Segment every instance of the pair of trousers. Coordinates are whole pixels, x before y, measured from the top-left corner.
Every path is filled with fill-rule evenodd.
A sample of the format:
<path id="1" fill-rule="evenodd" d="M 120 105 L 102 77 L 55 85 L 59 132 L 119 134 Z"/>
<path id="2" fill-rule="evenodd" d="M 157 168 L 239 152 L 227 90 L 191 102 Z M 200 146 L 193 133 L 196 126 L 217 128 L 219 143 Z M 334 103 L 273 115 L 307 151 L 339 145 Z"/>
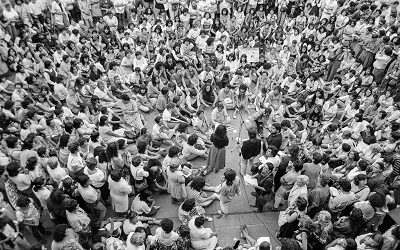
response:
<path id="1" fill-rule="evenodd" d="M 247 169 L 251 168 L 253 164 L 254 158 L 252 157 L 249 159 L 244 159 L 242 156 L 240 164 L 240 172 L 242 176 L 245 176 L 247 172 Z"/>

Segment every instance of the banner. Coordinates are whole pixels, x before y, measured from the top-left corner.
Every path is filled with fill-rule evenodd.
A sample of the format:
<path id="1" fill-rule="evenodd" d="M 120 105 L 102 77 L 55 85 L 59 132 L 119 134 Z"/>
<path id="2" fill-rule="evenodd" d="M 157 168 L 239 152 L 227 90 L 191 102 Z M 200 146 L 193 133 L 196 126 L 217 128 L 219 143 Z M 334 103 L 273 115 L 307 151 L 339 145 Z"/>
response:
<path id="1" fill-rule="evenodd" d="M 259 62 L 259 57 L 260 51 L 259 53 L 259 48 L 242 48 L 240 49 L 239 50 L 239 58 L 243 55 L 241 54 L 246 54 L 247 56 L 247 60 L 250 64 L 251 63 Z"/>

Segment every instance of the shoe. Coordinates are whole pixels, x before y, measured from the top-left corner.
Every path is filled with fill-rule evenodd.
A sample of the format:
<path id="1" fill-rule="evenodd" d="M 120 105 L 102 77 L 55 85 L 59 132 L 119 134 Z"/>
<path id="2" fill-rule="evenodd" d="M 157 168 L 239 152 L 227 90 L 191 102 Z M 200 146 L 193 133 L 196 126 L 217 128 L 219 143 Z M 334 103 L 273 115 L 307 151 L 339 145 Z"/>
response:
<path id="1" fill-rule="evenodd" d="M 217 211 L 218 214 L 217 219 L 219 219 L 223 217 L 225 215 L 221 212 L 223 211 Z"/>
<path id="2" fill-rule="evenodd" d="M 235 239 L 233 239 L 235 243 L 233 249 L 237 249 L 239 247 L 240 241 L 240 240 L 235 237 L 233 238 Z"/>
<path id="3" fill-rule="evenodd" d="M 157 210 L 160 209 L 160 206 L 153 206 L 153 208 Z"/>
<path id="4" fill-rule="evenodd" d="M 251 195 L 256 196 L 258 194 L 255 192 L 251 192 Z"/>
<path id="5" fill-rule="evenodd" d="M 209 222 L 212 222 L 213 220 L 213 218 L 209 217 L 205 217 L 205 220 Z"/>
<path id="6" fill-rule="evenodd" d="M 235 115 L 232 116 L 234 120 L 235 119 L 238 117 Z"/>
<path id="7" fill-rule="evenodd" d="M 219 169 L 217 169 L 213 172 L 218 173 L 219 171 Z"/>
<path id="8" fill-rule="evenodd" d="M 257 205 L 250 205 L 250 207 L 258 208 L 257 207 Z"/>
<path id="9" fill-rule="evenodd" d="M 40 239 L 39 242 L 43 245 L 47 244 L 47 240 L 45 239 Z"/>

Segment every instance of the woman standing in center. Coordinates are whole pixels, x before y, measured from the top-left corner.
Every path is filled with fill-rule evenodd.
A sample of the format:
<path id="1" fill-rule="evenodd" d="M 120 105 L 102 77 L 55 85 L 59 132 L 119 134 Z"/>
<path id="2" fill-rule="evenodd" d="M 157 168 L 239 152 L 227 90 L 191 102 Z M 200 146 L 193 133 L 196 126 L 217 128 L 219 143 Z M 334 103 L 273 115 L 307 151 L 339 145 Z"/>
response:
<path id="1" fill-rule="evenodd" d="M 216 174 L 220 169 L 226 168 L 225 167 L 226 155 L 226 151 L 225 147 L 229 144 L 229 140 L 227 136 L 227 133 L 226 126 L 222 125 L 218 125 L 218 126 L 213 134 L 212 134 L 210 139 L 212 143 L 207 160 L 207 167 L 203 174 L 206 175 L 212 171 L 214 169 Z"/>

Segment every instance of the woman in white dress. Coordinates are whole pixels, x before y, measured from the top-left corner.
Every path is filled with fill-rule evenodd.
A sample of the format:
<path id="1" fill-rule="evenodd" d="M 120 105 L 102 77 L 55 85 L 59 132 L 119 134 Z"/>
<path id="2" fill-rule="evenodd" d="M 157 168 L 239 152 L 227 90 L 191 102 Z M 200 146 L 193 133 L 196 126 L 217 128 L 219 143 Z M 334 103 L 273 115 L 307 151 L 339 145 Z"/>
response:
<path id="1" fill-rule="evenodd" d="M 113 170 L 110 175 L 108 179 L 109 187 L 110 191 L 111 201 L 113 208 L 116 213 L 122 214 L 127 212 L 129 207 L 129 195 L 132 191 L 132 188 L 127 181 L 123 178 L 122 179 L 122 175 L 121 171 L 117 170 Z"/>
<path id="2" fill-rule="evenodd" d="M 211 230 L 213 229 L 208 228 L 204 228 L 203 225 L 205 221 L 205 218 L 201 216 L 195 216 L 189 221 L 188 226 L 190 229 L 190 233 L 191 243 L 192 247 L 196 250 L 214 250 L 218 242 L 218 240 L 216 236 L 216 233 Z"/>

